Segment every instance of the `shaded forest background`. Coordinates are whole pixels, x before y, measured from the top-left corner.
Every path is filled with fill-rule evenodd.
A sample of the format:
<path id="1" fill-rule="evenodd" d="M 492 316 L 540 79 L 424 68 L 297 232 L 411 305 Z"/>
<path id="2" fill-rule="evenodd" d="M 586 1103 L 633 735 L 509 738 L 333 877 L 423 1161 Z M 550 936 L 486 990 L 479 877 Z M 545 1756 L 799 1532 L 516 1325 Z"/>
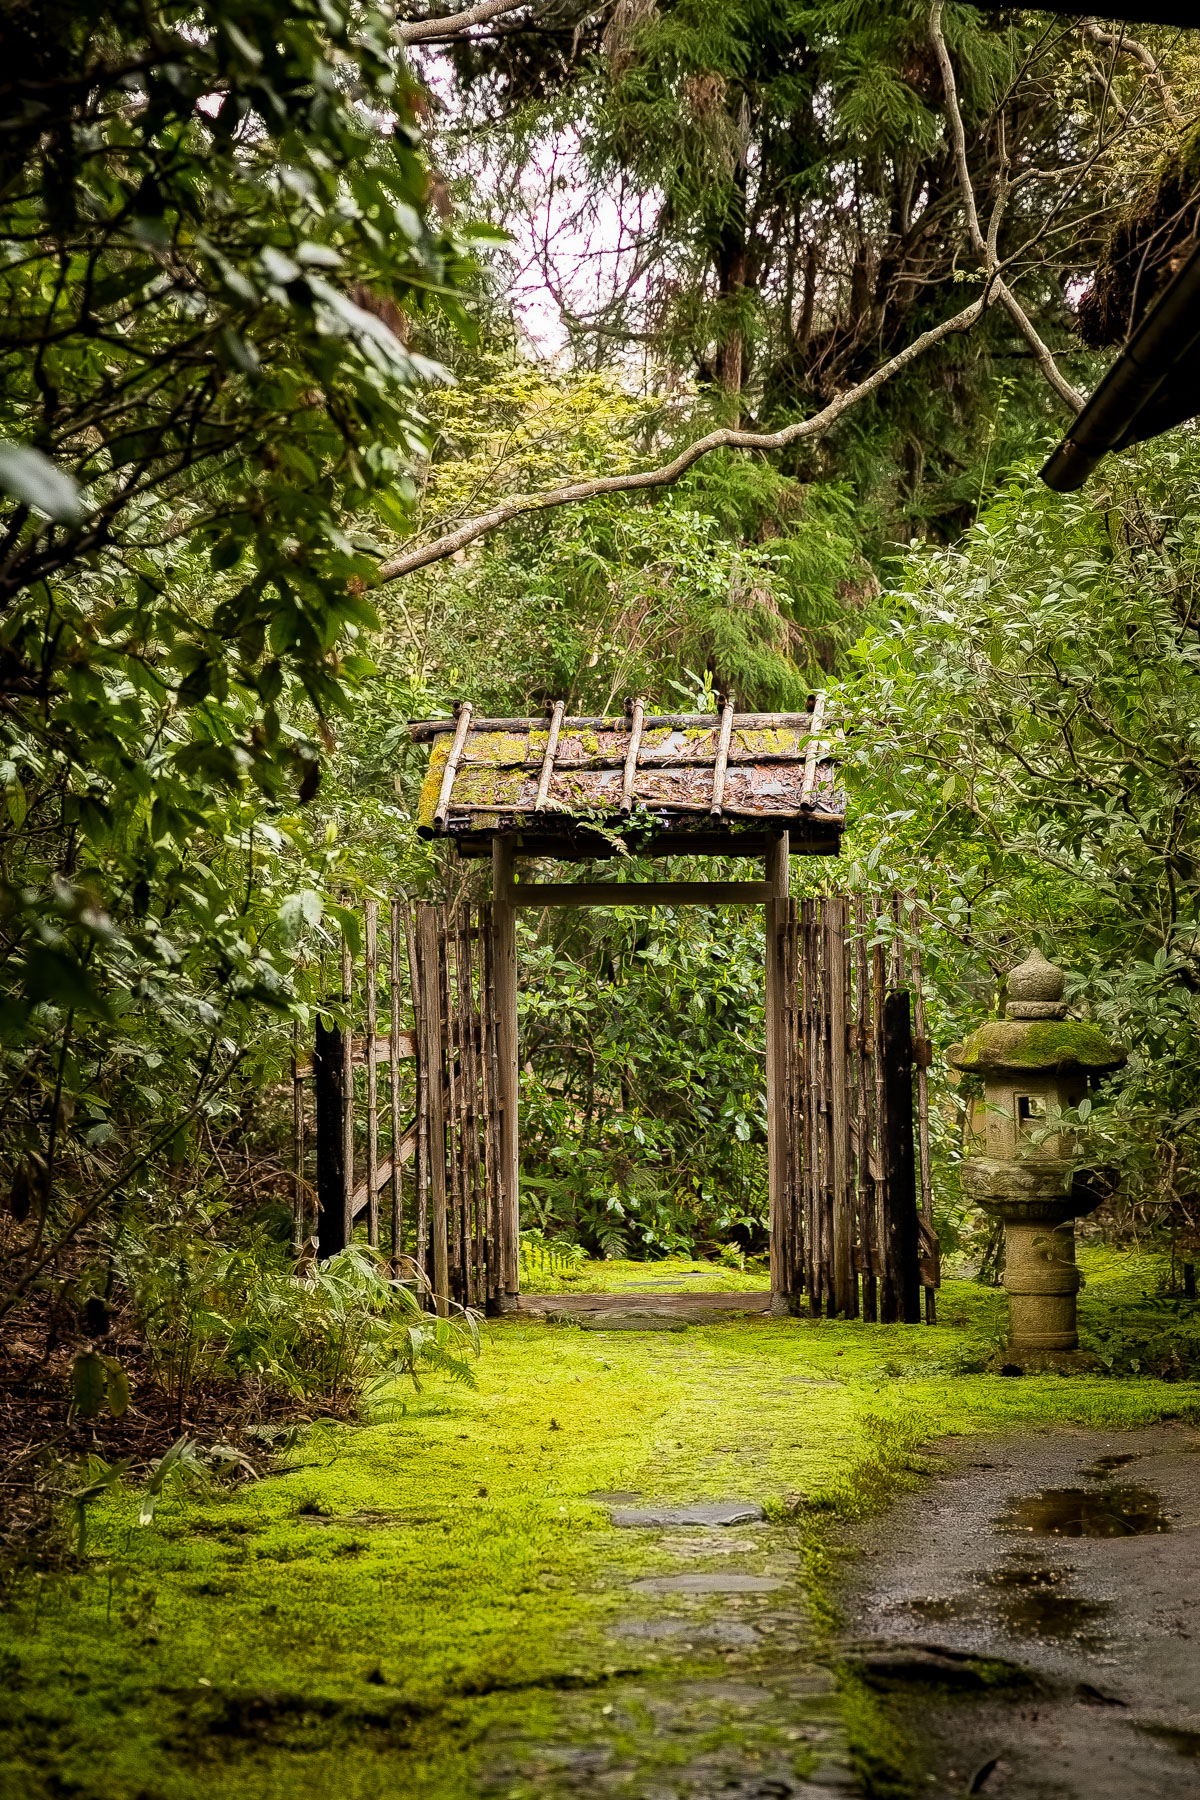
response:
<path id="1" fill-rule="evenodd" d="M 1131 1049 L 1121 1084 L 1079 1110 L 1089 1145 L 1123 1177 L 1107 1228 L 1157 1233 L 1190 1262 L 1200 1221 L 1200 877 L 1194 855 L 1200 787 L 1200 455 L 1190 428 L 1105 468 L 1081 497 L 1049 496 L 1035 469 L 1196 233 L 1200 47 L 1185 34 L 901 3 L 675 0 L 512 7 L 477 26 L 407 33 L 379 0 L 49 3 L 5 13 L 0 550 L 0 1040 L 3 1308 L 32 1367 L 87 1369 L 86 1413 L 124 1413 L 126 1371 L 144 1369 L 177 1427 L 218 1378 L 245 1394 L 354 1393 L 371 1372 L 456 1358 L 462 1345 L 392 1317 L 397 1290 L 361 1255 L 299 1298 L 291 1268 L 290 1056 L 310 1039 L 366 897 L 453 897 L 479 879 L 414 835 L 422 760 L 405 727 L 468 696 L 486 714 L 613 710 L 631 693 L 667 708 L 793 709 L 824 685 L 844 721 L 851 824 L 841 866 L 794 868 L 795 887 L 896 882 L 919 891 L 938 1052 L 993 1010 L 1004 970 L 1035 941 L 1071 970 L 1071 999 Z M 760 1252 L 765 1218 L 760 925 L 753 918 L 662 909 L 649 916 L 557 915 L 522 927 L 524 1224 L 594 1254 Z M 977 1226 L 957 1201 L 962 1106 L 937 1063 L 938 1213 L 946 1251 L 978 1260 Z M 767 434 L 830 416 L 775 450 L 718 448 L 669 485 L 623 493 L 618 482 L 717 431 Z M 521 495 L 618 484 L 562 507 L 513 508 Z M 870 392 L 856 390 L 913 343 L 928 347 Z M 455 532 L 508 506 L 516 516 L 455 546 Z"/>

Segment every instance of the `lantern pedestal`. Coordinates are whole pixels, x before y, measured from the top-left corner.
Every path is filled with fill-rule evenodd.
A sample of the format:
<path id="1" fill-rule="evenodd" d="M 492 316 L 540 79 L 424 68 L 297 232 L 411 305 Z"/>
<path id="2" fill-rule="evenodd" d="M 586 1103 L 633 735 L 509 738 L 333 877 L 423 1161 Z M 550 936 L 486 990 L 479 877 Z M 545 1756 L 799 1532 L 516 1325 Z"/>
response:
<path id="1" fill-rule="evenodd" d="M 1077 1297 L 1081 1279 L 1075 1261 L 1074 1220 L 1097 1209 L 1108 1190 L 1101 1171 L 1078 1168 L 1073 1134 L 1055 1127 L 1056 1114 L 1079 1105 L 1093 1079 L 1120 1067 L 1126 1058 L 1094 1025 L 1065 1019 L 1062 971 L 1035 953 L 1008 977 L 1007 1019 L 987 1022 L 947 1054 L 952 1067 L 982 1077 L 983 1095 L 971 1100 L 968 1124 L 971 1152 L 961 1168 L 964 1189 L 984 1211 L 1004 1223 L 1006 1257 L 1004 1286 L 1009 1298 L 1010 1334 L 1003 1361 L 1027 1368 L 1080 1368 L 1090 1363 L 1078 1350 Z"/>

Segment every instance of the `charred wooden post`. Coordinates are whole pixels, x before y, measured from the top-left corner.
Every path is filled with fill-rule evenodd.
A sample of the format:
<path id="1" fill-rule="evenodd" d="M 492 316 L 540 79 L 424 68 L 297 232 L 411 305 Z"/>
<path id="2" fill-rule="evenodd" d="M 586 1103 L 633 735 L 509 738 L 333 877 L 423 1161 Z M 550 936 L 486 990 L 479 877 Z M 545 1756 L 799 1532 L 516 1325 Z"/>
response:
<path id="1" fill-rule="evenodd" d="M 326 1023 L 324 1014 L 317 1014 L 313 1059 L 317 1144 L 317 1230 L 319 1255 L 324 1259 L 347 1247 L 350 1237 L 350 1221 L 347 1213 L 344 1156 L 344 1035 L 340 1026 Z"/>
<path id="2" fill-rule="evenodd" d="M 915 935 L 920 919 L 916 901 L 912 897 L 909 924 L 914 935 L 910 953 L 910 970 L 912 987 L 915 1033 L 914 1054 L 917 1088 L 917 1143 L 922 1224 L 922 1277 L 924 1286 L 926 1324 L 936 1324 L 936 1288 L 938 1280 L 938 1254 L 932 1204 L 932 1174 L 927 1072 L 931 1058 L 931 1047 L 927 1036 L 920 954 Z"/>
<path id="3" fill-rule="evenodd" d="M 785 1066 L 786 1000 L 785 942 L 783 932 L 789 889 L 789 839 L 785 831 L 774 839 L 766 856 L 766 883 L 770 896 L 765 903 L 766 973 L 766 1079 L 769 1199 L 771 1226 L 770 1256 L 773 1293 L 781 1296 L 786 1310 L 788 1290 L 784 1215 L 787 1190 L 787 1105 L 782 1080 Z"/>
<path id="4" fill-rule="evenodd" d="M 885 1193 L 885 1243 L 890 1282 L 888 1315 L 881 1315 L 883 1322 L 919 1323 L 922 1316 L 912 1094 L 913 1052 L 909 993 L 903 988 L 888 991 L 884 1005 L 885 1122 L 884 1143 Z"/>

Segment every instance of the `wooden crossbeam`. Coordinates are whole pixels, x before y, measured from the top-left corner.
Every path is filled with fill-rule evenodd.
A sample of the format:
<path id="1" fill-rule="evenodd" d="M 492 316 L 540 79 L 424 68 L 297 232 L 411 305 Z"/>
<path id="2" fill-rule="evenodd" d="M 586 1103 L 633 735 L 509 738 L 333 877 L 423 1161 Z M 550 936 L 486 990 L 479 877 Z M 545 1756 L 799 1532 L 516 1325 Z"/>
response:
<path id="1" fill-rule="evenodd" d="M 403 1030 L 398 1034 L 397 1047 L 397 1057 L 402 1060 L 412 1059 L 416 1055 L 415 1034 L 411 1031 Z M 368 1048 L 366 1039 L 355 1039 L 352 1044 L 350 1066 L 363 1067 L 368 1065 Z M 391 1034 L 377 1034 L 375 1038 L 375 1054 L 378 1061 L 391 1060 Z M 297 1057 L 295 1064 L 295 1078 L 301 1080 L 309 1078 L 312 1072 L 312 1056 Z"/>
<path id="2" fill-rule="evenodd" d="M 624 883 L 520 883 L 512 885 L 505 897 L 511 905 L 524 908 L 539 906 L 612 906 L 762 904 L 772 896 L 773 888 L 766 881 L 724 882 L 646 882 Z"/>

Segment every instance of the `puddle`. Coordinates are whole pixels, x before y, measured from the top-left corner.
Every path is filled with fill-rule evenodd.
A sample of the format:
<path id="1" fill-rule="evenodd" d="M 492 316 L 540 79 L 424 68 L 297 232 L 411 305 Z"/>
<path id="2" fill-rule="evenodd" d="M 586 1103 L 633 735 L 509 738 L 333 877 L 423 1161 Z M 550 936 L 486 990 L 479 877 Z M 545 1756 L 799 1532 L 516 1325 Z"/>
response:
<path id="1" fill-rule="evenodd" d="M 1166 1532 L 1171 1528 L 1157 1494 L 1145 1488 L 1112 1486 L 1098 1490 L 1079 1488 L 1048 1489 L 1016 1500 L 997 1520 L 1001 1528 L 1027 1532 L 1037 1536 L 1110 1538 Z"/>
<path id="2" fill-rule="evenodd" d="M 986 1590 L 947 1596 L 923 1596 L 905 1602 L 905 1610 L 928 1624 L 962 1623 L 977 1625 L 991 1618 L 1013 1637 L 1055 1639 L 1078 1637 L 1110 1611 L 1107 1605 L 1064 1591 L 1071 1571 L 1046 1568 L 1010 1567 L 986 1572 L 976 1577 Z"/>
<path id="3" fill-rule="evenodd" d="M 1111 1610 L 1108 1605 L 1063 1590 L 1073 1571 L 1069 1569 L 1023 1565 L 1010 1565 L 986 1572 L 982 1579 L 993 1592 L 1006 1629 L 1018 1636 L 1067 1637 L 1080 1635 L 1087 1626 L 1093 1625 Z"/>

